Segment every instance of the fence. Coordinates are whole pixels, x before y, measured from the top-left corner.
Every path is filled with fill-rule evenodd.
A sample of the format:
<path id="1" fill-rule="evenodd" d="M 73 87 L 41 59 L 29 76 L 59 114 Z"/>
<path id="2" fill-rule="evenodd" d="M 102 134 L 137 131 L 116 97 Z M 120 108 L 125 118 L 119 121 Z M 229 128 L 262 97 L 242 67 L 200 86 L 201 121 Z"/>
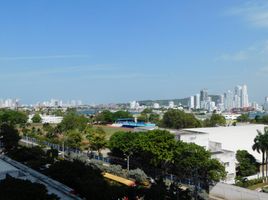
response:
<path id="1" fill-rule="evenodd" d="M 67 146 L 57 144 L 48 142 L 49 141 L 42 141 L 35 138 L 30 137 L 26 136 L 23 136 L 21 141 L 26 143 L 30 143 L 39 145 L 43 145 L 48 146 L 54 149 L 56 149 L 60 152 L 64 152 L 64 154 L 68 154 L 67 155 L 72 153 L 77 155 L 78 156 L 84 156 L 90 158 L 88 159 L 92 159 L 102 161 L 106 163 L 111 163 L 111 158 L 109 157 L 105 157 L 97 155 L 95 152 L 89 152 L 91 153 L 81 151 L 80 149 L 75 148 L 71 148 Z"/>

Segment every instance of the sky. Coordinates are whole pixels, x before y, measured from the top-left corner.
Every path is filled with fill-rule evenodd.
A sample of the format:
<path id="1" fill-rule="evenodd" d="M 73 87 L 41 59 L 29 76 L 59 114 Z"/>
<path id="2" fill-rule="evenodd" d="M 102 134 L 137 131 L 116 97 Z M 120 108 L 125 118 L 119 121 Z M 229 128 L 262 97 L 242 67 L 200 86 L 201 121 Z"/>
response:
<path id="1" fill-rule="evenodd" d="M 203 88 L 207 88 L 210 94 L 220 94 L 240 84 L 247 84 L 250 101 L 264 102 L 264 97 L 268 95 L 268 1 L 227 0 L 223 1 L 207 0 L 202 1 L 188 0 L 45 0 L 2 0 L 0 4 L 0 98 L 19 98 L 24 103 L 32 103 L 53 98 L 66 100 L 79 99 L 86 103 L 102 103 L 125 102 L 134 100 L 183 98 L 197 93 Z"/>

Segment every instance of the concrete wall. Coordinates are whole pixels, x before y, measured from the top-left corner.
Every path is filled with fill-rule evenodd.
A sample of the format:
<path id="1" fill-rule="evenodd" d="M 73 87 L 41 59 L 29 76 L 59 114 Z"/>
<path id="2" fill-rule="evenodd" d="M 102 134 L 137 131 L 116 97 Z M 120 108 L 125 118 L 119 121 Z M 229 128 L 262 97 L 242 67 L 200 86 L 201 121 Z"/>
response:
<path id="1" fill-rule="evenodd" d="M 210 192 L 210 196 L 211 195 L 218 198 L 229 200 L 268 200 L 268 194 L 250 190 L 243 188 L 231 185 L 224 184 L 222 183 L 218 183 L 215 187 L 214 186 Z"/>

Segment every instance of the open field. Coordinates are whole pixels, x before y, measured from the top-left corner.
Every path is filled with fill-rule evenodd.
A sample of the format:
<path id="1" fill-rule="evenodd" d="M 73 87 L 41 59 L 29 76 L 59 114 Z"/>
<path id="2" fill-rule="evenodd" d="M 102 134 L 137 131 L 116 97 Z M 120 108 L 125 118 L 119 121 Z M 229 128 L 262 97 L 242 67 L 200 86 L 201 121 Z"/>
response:
<path id="1" fill-rule="evenodd" d="M 107 139 L 109 139 L 115 132 L 122 131 L 128 132 L 129 131 L 133 131 L 133 129 L 129 128 L 113 127 L 105 125 L 96 125 L 92 126 L 96 128 L 98 127 L 101 127 L 107 134 Z"/>

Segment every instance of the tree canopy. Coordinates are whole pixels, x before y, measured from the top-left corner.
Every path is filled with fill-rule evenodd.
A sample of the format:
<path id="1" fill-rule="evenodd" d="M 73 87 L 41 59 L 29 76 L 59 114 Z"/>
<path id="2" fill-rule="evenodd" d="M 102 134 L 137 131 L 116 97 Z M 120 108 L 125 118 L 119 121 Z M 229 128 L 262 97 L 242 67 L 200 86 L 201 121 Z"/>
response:
<path id="1" fill-rule="evenodd" d="M 68 112 L 64 117 L 62 121 L 58 126 L 61 131 L 63 132 L 71 130 L 78 129 L 79 131 L 83 131 L 86 127 L 88 122 L 88 119 L 82 115 L 79 115 L 74 112 Z"/>
<path id="2" fill-rule="evenodd" d="M 42 118 L 41 118 L 40 114 L 36 113 L 32 118 L 32 122 L 35 123 L 41 123 L 42 122 Z"/>
<path id="3" fill-rule="evenodd" d="M 237 172 L 237 176 L 239 177 L 243 177 L 250 176 L 256 174 L 259 170 L 259 165 L 256 161 L 255 157 L 247 152 L 246 150 L 238 150 L 236 154 L 236 158 L 239 164 L 238 163 Z"/>
<path id="4" fill-rule="evenodd" d="M 226 120 L 223 115 L 213 113 L 211 117 L 209 118 L 211 119 L 206 119 L 204 122 L 204 126 L 209 127 L 224 126 L 226 125 Z"/>
<path id="5" fill-rule="evenodd" d="M 91 128 L 87 128 L 85 131 L 86 137 L 89 141 L 89 146 L 91 150 L 98 151 L 100 155 L 100 150 L 104 148 L 105 147 L 107 143 L 106 138 L 106 134 L 104 130 L 102 128 L 98 127 L 97 129 Z"/>
<path id="6" fill-rule="evenodd" d="M 169 109 L 164 115 L 162 120 L 161 121 L 160 125 L 165 128 L 172 128 L 176 129 L 185 128 L 192 128 L 201 127 L 201 122 L 197 119 L 195 118 L 193 114 L 186 113 L 183 111 L 173 109 Z"/>
<path id="7" fill-rule="evenodd" d="M 194 144 L 190 144 L 175 140 L 173 135 L 167 131 L 159 130 L 153 130 L 155 131 L 141 132 L 119 132 L 114 134 L 111 138 L 109 144 L 112 153 L 124 157 L 124 154 L 132 154 L 132 166 L 138 167 L 144 170 L 148 174 L 152 176 L 160 176 L 167 173 L 171 173 L 182 179 L 187 178 L 194 179 L 194 173 L 198 174 L 199 180 L 204 186 L 207 189 L 212 181 L 218 181 L 226 176 L 225 168 L 219 161 L 211 158 L 211 154 L 202 147 Z"/>
<path id="8" fill-rule="evenodd" d="M 5 123 L 1 125 L 0 130 L 0 136 L 2 137 L 1 140 L 6 151 L 12 150 L 18 146 L 18 143 L 20 139 L 20 137 L 17 129 L 15 129 L 13 125 L 7 124 Z"/>
<path id="9" fill-rule="evenodd" d="M 0 123 L 5 123 L 13 125 L 21 124 L 25 124 L 27 122 L 28 118 L 28 115 L 27 117 L 26 113 L 18 111 L 7 109 L 0 109 Z"/>
<path id="10" fill-rule="evenodd" d="M 27 180 L 16 179 L 10 176 L 7 176 L 6 179 L 0 181 L 0 199 L 3 200 L 38 200 L 57 200 L 59 199 L 56 195 L 52 194 L 48 194 L 48 192 L 45 186 L 41 184 L 37 183 L 32 183 L 31 181 Z"/>
<path id="11" fill-rule="evenodd" d="M 99 113 L 95 116 L 95 121 L 102 124 L 107 124 L 115 122 L 117 119 L 122 118 L 131 118 L 133 117 L 132 114 L 131 114 L 127 111 L 122 111 L 122 110 L 115 112 L 114 113 L 108 110 L 105 110 Z"/>

